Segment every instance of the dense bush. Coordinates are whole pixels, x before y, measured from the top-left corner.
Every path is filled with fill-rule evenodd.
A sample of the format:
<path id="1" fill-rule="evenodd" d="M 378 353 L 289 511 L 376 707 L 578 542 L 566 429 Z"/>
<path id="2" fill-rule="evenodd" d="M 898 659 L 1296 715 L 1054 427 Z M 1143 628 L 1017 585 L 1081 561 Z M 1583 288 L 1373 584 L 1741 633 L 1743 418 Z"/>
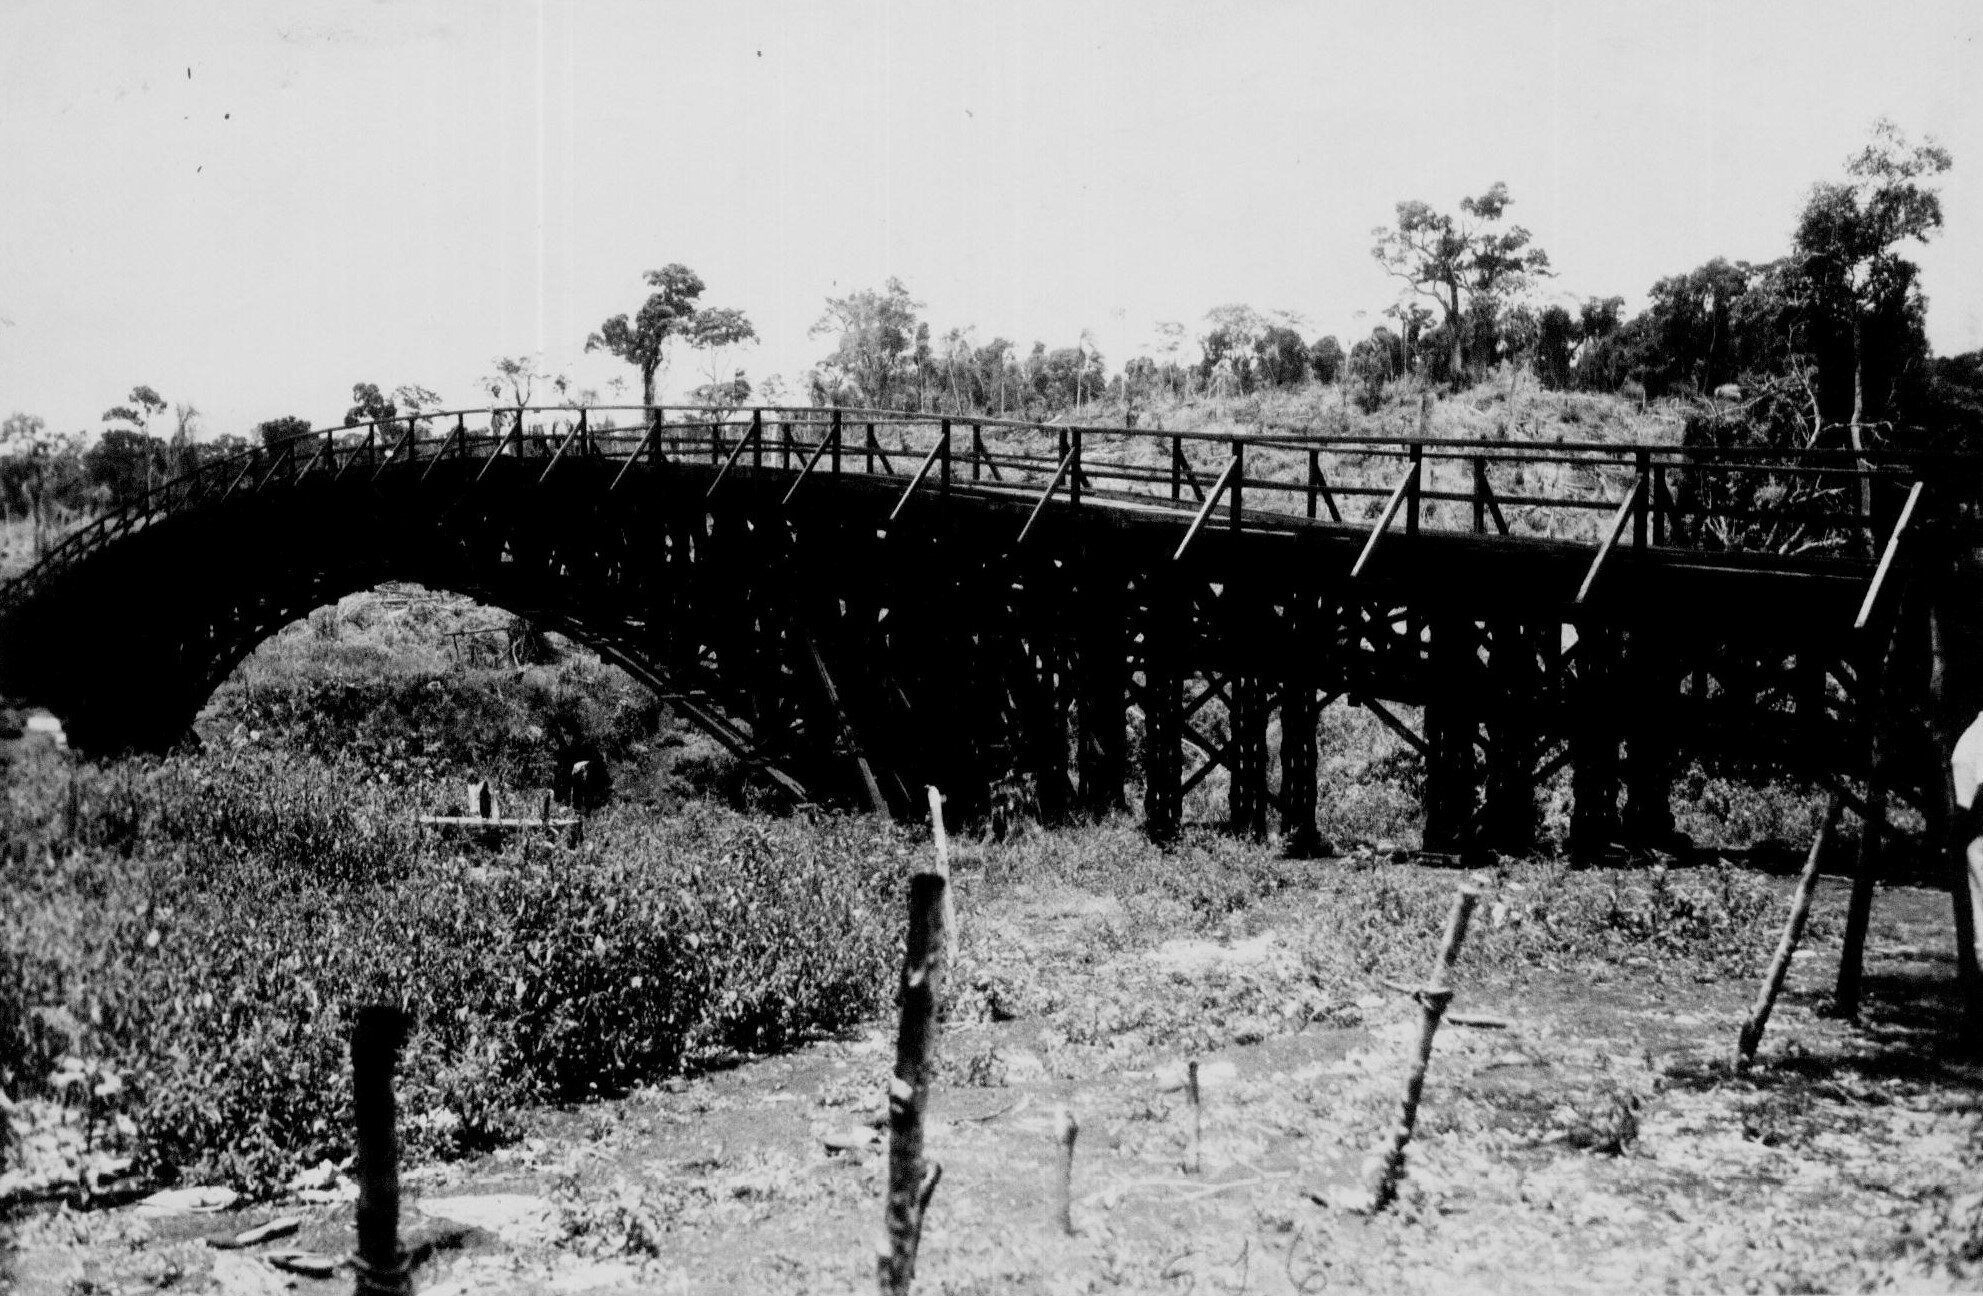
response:
<path id="1" fill-rule="evenodd" d="M 0 815 L 6 879 L 0 913 L 0 1075 L 13 1099 L 45 1092 L 66 1055 L 119 1077 L 141 1163 L 155 1170 L 266 1188 L 300 1165 L 345 1152 L 348 1093 L 346 1029 L 360 1003 L 401 1003 L 417 1021 L 398 1087 L 414 1149 L 447 1152 L 494 1138 L 519 1103 L 573 1099 L 679 1069 L 730 1050 L 767 1048 L 870 1016 L 889 994 L 896 910 L 910 846 L 891 828 L 861 819 L 790 819 L 764 827 L 703 803 L 657 823 L 624 812 L 596 820 L 582 850 L 537 844 L 473 865 L 411 835 L 408 805 L 341 767 L 292 756 L 237 754 L 77 772 L 72 796 L 59 769 L 16 780 Z"/>

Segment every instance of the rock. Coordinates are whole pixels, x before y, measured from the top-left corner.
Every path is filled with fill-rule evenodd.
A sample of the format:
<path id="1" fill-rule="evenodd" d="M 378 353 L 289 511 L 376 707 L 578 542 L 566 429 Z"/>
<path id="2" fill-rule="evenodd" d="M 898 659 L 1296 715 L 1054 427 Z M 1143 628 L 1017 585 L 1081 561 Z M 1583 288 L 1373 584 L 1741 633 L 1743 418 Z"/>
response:
<path id="1" fill-rule="evenodd" d="M 554 1207 L 545 1199 L 523 1194 L 496 1193 L 443 1198 L 425 1198 L 417 1204 L 424 1215 L 488 1231 L 504 1242 L 513 1245 L 545 1244 L 556 1240 L 560 1233 Z"/>
<path id="2" fill-rule="evenodd" d="M 227 1209 L 238 1200 L 239 1194 L 228 1188 L 216 1186 L 197 1186 L 161 1191 L 150 1195 L 138 1203 L 137 1211 L 140 1216 L 157 1217 L 191 1213 L 211 1213 Z"/>
<path id="3" fill-rule="evenodd" d="M 822 1143 L 829 1153 L 857 1151 L 879 1146 L 881 1139 L 878 1131 L 868 1127 L 851 1127 L 828 1133 L 822 1137 Z"/>

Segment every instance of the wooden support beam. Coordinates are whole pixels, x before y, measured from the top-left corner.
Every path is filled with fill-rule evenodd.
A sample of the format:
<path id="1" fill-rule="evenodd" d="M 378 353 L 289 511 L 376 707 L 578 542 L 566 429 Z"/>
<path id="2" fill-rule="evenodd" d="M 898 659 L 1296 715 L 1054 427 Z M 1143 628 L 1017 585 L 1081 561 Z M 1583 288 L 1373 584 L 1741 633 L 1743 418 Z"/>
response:
<path id="1" fill-rule="evenodd" d="M 932 448 L 922 461 L 911 481 L 902 493 L 887 519 L 892 524 L 898 519 L 910 498 L 926 479 L 932 467 L 948 448 L 948 428 L 946 420 L 945 434 Z"/>
<path id="2" fill-rule="evenodd" d="M 1573 600 L 1573 606 L 1581 607 L 1585 605 L 1621 536 L 1626 524 L 1639 514 L 1641 502 L 1647 487 L 1647 478 L 1642 474 L 1635 478 L 1634 484 L 1616 512 L 1610 529 L 1599 547 Z"/>
<path id="3" fill-rule="evenodd" d="M 1360 579 L 1368 568 L 1379 541 L 1407 500 L 1415 494 L 1418 477 L 1422 469 L 1422 460 L 1415 459 L 1407 473 L 1398 481 L 1370 532 L 1364 546 L 1348 574 L 1352 581 Z"/>
<path id="4" fill-rule="evenodd" d="M 1204 501 L 1172 557 L 1173 563 L 1181 561 L 1203 528 L 1220 499 L 1229 488 L 1242 463 L 1238 455 L 1229 457 L 1209 496 L 1204 497 Z"/>
<path id="5" fill-rule="evenodd" d="M 1441 615 L 1431 621 L 1428 651 L 1428 691 L 1425 708 L 1425 727 L 1428 746 L 1424 787 L 1424 850 L 1457 854 L 1472 847 L 1478 778 L 1475 754 L 1479 701 L 1482 694 L 1475 623 L 1465 616 Z"/>
<path id="6" fill-rule="evenodd" d="M 1493 622 L 1489 627 L 1487 672 L 1490 682 L 1485 720 L 1489 738 L 1481 818 L 1481 844 L 1504 855 L 1526 855 L 1533 850 L 1539 823 L 1536 764 L 1542 741 L 1542 679 L 1537 642 L 1543 631 L 1556 632 L 1553 620 L 1540 626 L 1512 617 Z"/>
<path id="7" fill-rule="evenodd" d="M 1625 709 L 1624 807 L 1621 827 L 1625 842 L 1635 848 L 1673 850 L 1678 844 L 1671 803 L 1672 785 L 1677 767 L 1676 716 L 1680 702 L 1676 647 L 1669 638 L 1641 621 L 1628 631 L 1625 644 L 1625 667 L 1629 683 L 1619 697 Z"/>
<path id="8" fill-rule="evenodd" d="M 836 416 L 834 425 L 817 446 L 784 496 L 781 503 L 788 506 L 822 458 L 831 451 L 833 455 L 836 473 L 838 469 L 840 426 Z"/>
<path id="9" fill-rule="evenodd" d="M 1266 839 L 1270 803 L 1266 743 L 1269 714 L 1268 681 L 1254 674 L 1239 674 L 1231 680 L 1233 706 L 1230 718 L 1232 737 L 1229 747 L 1229 828 L 1234 834 L 1257 841 Z"/>
<path id="10" fill-rule="evenodd" d="M 1906 500 L 1888 539 L 1853 624 L 1854 631 L 1864 631 L 1871 622 L 1903 541 L 1911 524 L 1925 487 L 1925 482 L 1916 481 L 1911 486 Z"/>
<path id="11" fill-rule="evenodd" d="M 1888 830 L 1890 779 L 1886 732 L 1886 643 L 1867 646 L 1860 672 L 1859 722 L 1864 744 L 1864 817 L 1838 968 L 1833 1008 L 1840 1017 L 1857 1018 L 1861 1000 L 1864 948 L 1870 921 L 1871 904 L 1880 869 L 1883 840 Z"/>
<path id="12" fill-rule="evenodd" d="M 1579 628 L 1577 651 L 1578 661 L 1570 699 L 1573 800 L 1569 839 L 1572 860 L 1583 865 L 1598 862 L 1619 836 L 1618 797 L 1620 782 L 1620 731 L 1615 708 L 1617 632 L 1592 622 Z"/>
<path id="13" fill-rule="evenodd" d="M 1079 451 L 1077 446 L 1067 450 L 1061 457 L 1057 466 L 1045 489 L 1036 502 L 1015 543 L 1023 546 L 1047 504 L 1066 476 Z"/>
<path id="14" fill-rule="evenodd" d="M 1280 689 L 1281 769 L 1280 824 L 1284 851 L 1293 858 L 1309 858 L 1318 853 L 1320 835 L 1316 820 L 1318 767 L 1317 732 L 1321 709 L 1318 705 L 1312 647 L 1303 641 L 1315 612 L 1305 603 L 1291 628 L 1293 637 L 1286 676 Z"/>
<path id="15" fill-rule="evenodd" d="M 1096 821 L 1127 807 L 1123 792 L 1127 751 L 1128 633 L 1126 588 L 1128 578 L 1091 554 L 1084 554 L 1075 592 L 1080 639 L 1077 645 L 1076 750 L 1080 811 Z"/>
<path id="16" fill-rule="evenodd" d="M 1181 698 L 1184 683 L 1180 677 L 1178 643 L 1179 599 L 1161 578 L 1152 585 L 1143 638 L 1144 689 L 1142 705 L 1145 723 L 1143 757 L 1145 832 L 1154 844 L 1164 845 L 1176 840 L 1181 820 L 1182 735 Z"/>
<path id="17" fill-rule="evenodd" d="M 712 499 L 746 449 L 754 445 L 761 447 L 763 427 L 760 417 L 754 413 L 753 421 L 746 435 L 741 438 L 724 461 L 705 493 L 705 500 Z"/>

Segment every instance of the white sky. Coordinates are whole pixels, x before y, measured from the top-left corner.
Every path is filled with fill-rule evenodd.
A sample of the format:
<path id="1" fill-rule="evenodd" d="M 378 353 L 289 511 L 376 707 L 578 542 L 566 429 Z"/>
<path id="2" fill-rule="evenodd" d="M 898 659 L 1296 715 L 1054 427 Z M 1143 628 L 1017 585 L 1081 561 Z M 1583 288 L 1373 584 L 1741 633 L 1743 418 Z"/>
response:
<path id="1" fill-rule="evenodd" d="M 353 382 L 421 383 L 466 406 L 496 355 L 535 351 L 588 387 L 631 369 L 580 351 L 587 332 L 644 298 L 641 271 L 680 260 L 707 280 L 705 303 L 743 307 L 765 340 L 744 365 L 793 380 L 829 348 L 806 335 L 827 296 L 903 278 L 933 325 L 1061 346 L 1092 327 L 1112 370 L 1147 345 L 1154 320 L 1182 319 L 1196 336 L 1207 308 L 1232 301 L 1293 310 L 1347 341 L 1371 328 L 1395 291 L 1370 258 L 1371 232 L 1408 196 L 1443 207 L 1503 179 L 1569 294 L 1623 294 L 1636 308 L 1652 280 L 1720 255 L 1761 260 L 1780 255 L 1810 183 L 1837 176 L 1880 114 L 1952 148 L 1943 237 L 1921 253 L 1932 343 L 1943 354 L 1983 347 L 1983 5 L 1950 3 L 1285 3 L 697 4 L 506 0 L 463 2 L 0 3 L 0 410 L 39 412 L 62 430 L 89 428 L 137 382 L 206 411 L 208 431 L 239 431 L 279 413 L 337 422 Z M 701 381 L 685 356 L 672 367 L 672 391 Z"/>

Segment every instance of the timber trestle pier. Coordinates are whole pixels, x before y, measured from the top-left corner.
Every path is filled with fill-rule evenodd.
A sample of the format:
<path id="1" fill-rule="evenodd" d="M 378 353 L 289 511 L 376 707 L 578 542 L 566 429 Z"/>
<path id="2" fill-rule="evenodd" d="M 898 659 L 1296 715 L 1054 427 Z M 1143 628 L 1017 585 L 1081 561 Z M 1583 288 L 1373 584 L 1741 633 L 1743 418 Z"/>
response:
<path id="1" fill-rule="evenodd" d="M 308 434 L 210 463 L 75 533 L 0 592 L 0 693 L 50 707 L 83 749 L 165 748 L 180 739 L 214 687 L 266 636 L 314 608 L 387 580 L 419 582 L 493 603 L 592 646 L 794 797 L 916 816 L 923 783 L 942 785 L 962 819 L 1015 794 L 1048 820 L 1106 814 L 1138 800 L 1153 838 L 1174 837 L 1191 807 L 1240 833 L 1315 848 L 1319 716 L 1337 702 L 1367 707 L 1422 756 L 1426 850 L 1523 852 L 1535 842 L 1538 785 L 1569 768 L 1574 853 L 1671 844 L 1673 780 L 1697 756 L 1830 783 L 1874 824 L 1897 797 L 1938 828 L 1951 820 L 1944 753 L 1983 698 L 1951 662 L 1983 648 L 1973 529 L 1983 458 L 1905 453 L 1190 433 L 847 410 L 558 407 L 451 412 Z"/>

